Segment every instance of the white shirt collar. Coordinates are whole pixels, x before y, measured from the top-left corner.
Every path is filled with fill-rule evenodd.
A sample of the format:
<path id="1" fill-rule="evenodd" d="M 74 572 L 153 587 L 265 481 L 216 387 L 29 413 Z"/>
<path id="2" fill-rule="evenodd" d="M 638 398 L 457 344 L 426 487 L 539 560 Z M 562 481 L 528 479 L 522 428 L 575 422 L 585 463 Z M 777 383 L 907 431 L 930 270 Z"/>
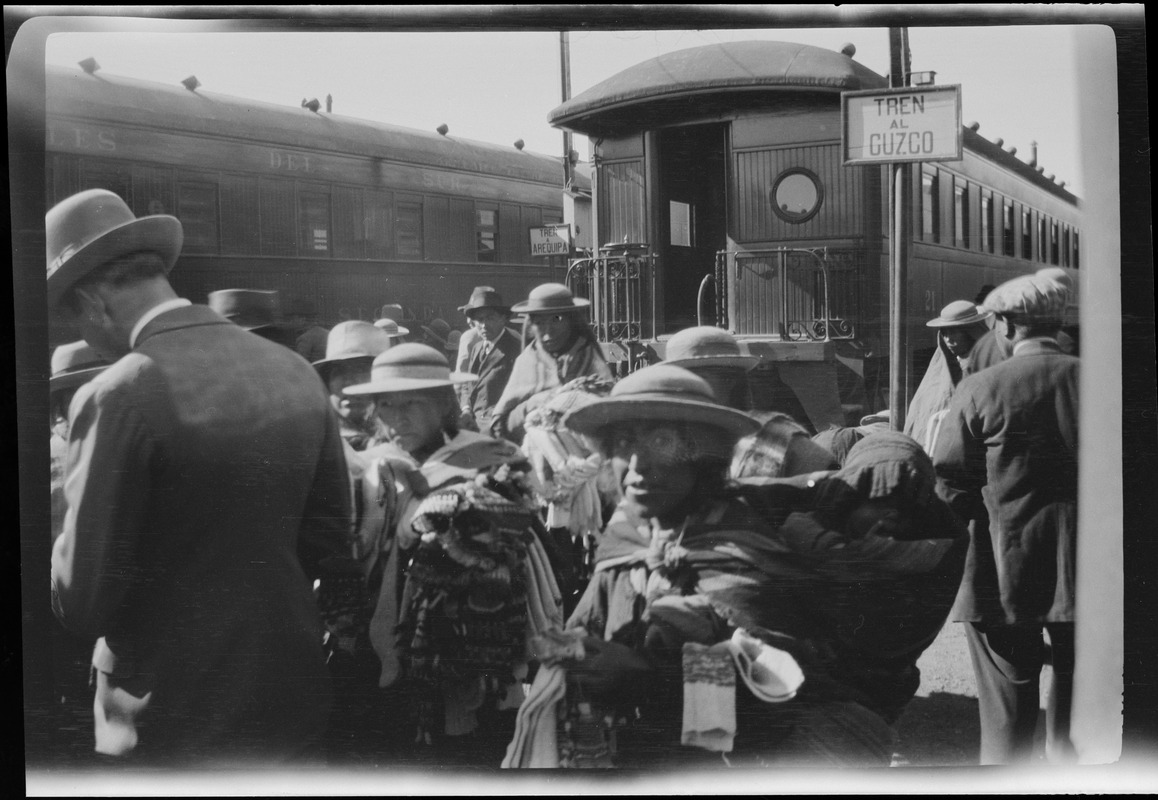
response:
<path id="1" fill-rule="evenodd" d="M 1037 344 L 1043 343 L 1056 344 L 1056 341 L 1053 337 L 1043 336 L 1033 337 L 1021 340 L 1014 344 L 1011 355 L 1015 355 L 1021 350 L 1032 343 Z"/>
<path id="2" fill-rule="evenodd" d="M 134 349 L 136 345 L 137 339 L 144 327 L 159 315 L 167 311 L 181 307 L 193 305 L 190 300 L 182 298 L 176 298 L 160 303 L 149 310 L 138 320 L 130 334 L 130 349 Z"/>

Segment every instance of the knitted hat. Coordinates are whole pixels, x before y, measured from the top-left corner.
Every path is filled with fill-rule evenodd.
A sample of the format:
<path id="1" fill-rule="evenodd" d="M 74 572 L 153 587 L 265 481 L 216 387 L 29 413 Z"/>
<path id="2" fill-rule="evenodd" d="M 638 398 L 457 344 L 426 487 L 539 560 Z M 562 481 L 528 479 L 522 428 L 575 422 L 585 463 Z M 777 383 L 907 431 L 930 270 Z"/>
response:
<path id="1" fill-rule="evenodd" d="M 429 346 L 417 343 L 405 343 L 390 348 L 375 358 L 371 367 L 371 378 L 369 383 L 351 386 L 344 389 L 344 393 L 353 396 L 381 394 L 450 386 L 477 380 L 477 376 L 466 373 L 451 372 L 448 360 L 444 354 Z"/>
<path id="2" fill-rule="evenodd" d="M 704 424 L 718 429 L 726 436 L 729 452 L 736 439 L 757 431 L 759 423 L 744 413 L 722 405 L 716 399 L 708 383 L 688 370 L 662 363 L 643 368 L 620 380 L 613 388 L 609 396 L 573 410 L 564 419 L 564 426 L 585 434 L 597 436 L 606 426 L 621 422 L 673 421 Z"/>
<path id="3" fill-rule="evenodd" d="M 1010 317 L 1019 322 L 1060 323 L 1066 307 L 1069 291 L 1066 286 L 1053 278 L 1036 274 L 1017 277 L 1000 285 L 987 296 L 983 306 L 1001 316 Z"/>
<path id="4" fill-rule="evenodd" d="M 527 300 L 516 304 L 511 308 L 514 312 L 527 314 L 576 311 L 590 306 L 590 301 L 583 298 L 575 298 L 569 288 L 563 284 L 547 283 L 534 288 L 530 293 Z"/>
<path id="5" fill-rule="evenodd" d="M 67 289 L 99 267 L 122 256 L 141 251 L 150 251 L 161 255 L 167 273 L 171 270 L 180 252 L 183 241 L 183 230 L 179 219 L 169 215 L 155 215 L 137 218 L 122 198 L 110 191 L 99 189 L 92 189 L 75 194 L 63 200 L 48 211 L 45 217 L 48 307 L 52 309 Z"/>
<path id="6" fill-rule="evenodd" d="M 718 366 L 739 367 L 749 371 L 759 363 L 759 357 L 743 354 L 739 344 L 732 335 L 723 329 L 711 326 L 700 326 L 685 329 L 673 335 L 666 345 L 664 363 L 691 369 L 699 367 Z"/>

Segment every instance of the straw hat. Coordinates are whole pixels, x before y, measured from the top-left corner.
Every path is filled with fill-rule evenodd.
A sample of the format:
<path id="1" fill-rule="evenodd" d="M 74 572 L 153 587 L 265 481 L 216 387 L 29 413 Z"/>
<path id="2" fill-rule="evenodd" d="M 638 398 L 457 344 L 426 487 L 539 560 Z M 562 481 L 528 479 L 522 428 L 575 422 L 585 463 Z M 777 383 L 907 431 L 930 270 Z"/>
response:
<path id="1" fill-rule="evenodd" d="M 928 321 L 925 326 L 935 328 L 960 327 L 982 322 L 992 316 L 993 312 L 984 307 L 980 307 L 968 300 L 956 300 L 945 306 L 941 311 L 939 317 Z"/>
<path id="2" fill-rule="evenodd" d="M 409 328 L 401 327 L 396 320 L 389 318 L 382 318 L 373 323 L 375 327 L 381 329 L 391 338 L 400 338 L 410 334 Z"/>
<path id="3" fill-rule="evenodd" d="M 724 330 L 713 326 L 701 326 L 684 329 L 675 334 L 667 343 L 663 363 L 690 369 L 713 366 L 738 367 L 748 370 L 753 369 L 760 361 L 757 356 L 743 355 L 739 344 L 731 334 Z"/>
<path id="4" fill-rule="evenodd" d="M 361 320 L 353 320 L 340 323 L 330 330 L 327 337 L 325 358 L 312 363 L 324 380 L 331 366 L 336 362 L 363 359 L 369 362 L 391 346 L 390 334 L 372 324 Z"/>
<path id="5" fill-rule="evenodd" d="M 208 305 L 217 313 L 246 330 L 254 331 L 277 326 L 278 291 L 269 290 L 227 289 L 211 292 L 208 296 Z"/>
<path id="6" fill-rule="evenodd" d="M 512 312 L 527 314 L 561 312 L 569 312 L 584 309 L 590 305 L 590 301 L 583 298 L 575 298 L 572 293 L 565 285 L 556 283 L 547 283 L 534 288 L 530 293 L 527 300 L 516 304 L 512 308 Z"/>
<path id="7" fill-rule="evenodd" d="M 83 340 L 59 346 L 54 350 L 51 360 L 50 394 L 82 385 L 111 365 L 89 345 Z"/>
<path id="8" fill-rule="evenodd" d="M 457 385 L 477 380 L 477 375 L 465 373 L 451 372 L 448 360 L 444 354 L 429 346 L 417 343 L 408 343 L 394 346 L 378 355 L 373 361 L 370 382 L 347 387 L 344 392 L 349 395 L 369 395 L 409 391 Z"/>
<path id="9" fill-rule="evenodd" d="M 169 215 L 154 215 L 137 218 L 123 200 L 112 192 L 101 189 L 92 189 L 70 196 L 50 209 L 45 217 L 48 303 L 52 309 L 67 289 L 98 267 L 112 260 L 139 251 L 153 251 L 162 257 L 167 272 L 171 270 L 180 252 L 183 240 L 183 229 L 178 219 Z"/>
<path id="10" fill-rule="evenodd" d="M 509 314 L 512 308 L 505 303 L 500 293 L 491 286 L 476 286 L 472 292 L 467 304 L 458 309 L 469 317 L 471 312 L 486 309 L 492 309 L 499 312 Z"/>
<path id="11" fill-rule="evenodd" d="M 565 426 L 584 434 L 596 435 L 607 425 L 621 422 L 672 421 L 698 423 L 718 428 L 734 440 L 757 431 L 761 425 L 748 415 L 720 404 L 706 381 L 686 369 L 663 363 L 643 368 L 619 381 L 607 397 L 571 411 L 564 419 Z"/>

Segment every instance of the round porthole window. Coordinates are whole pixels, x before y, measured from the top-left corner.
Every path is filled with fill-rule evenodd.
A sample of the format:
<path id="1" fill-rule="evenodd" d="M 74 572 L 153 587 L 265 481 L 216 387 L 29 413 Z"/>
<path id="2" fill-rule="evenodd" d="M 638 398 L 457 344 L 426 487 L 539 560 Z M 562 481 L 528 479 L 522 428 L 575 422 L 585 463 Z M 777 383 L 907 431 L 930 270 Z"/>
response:
<path id="1" fill-rule="evenodd" d="M 810 171 L 802 168 L 795 168 L 786 171 L 778 177 L 770 193 L 770 197 L 774 211 L 784 220 L 794 223 L 801 223 L 813 217 L 819 209 L 823 200 L 823 189 L 816 175 Z"/>

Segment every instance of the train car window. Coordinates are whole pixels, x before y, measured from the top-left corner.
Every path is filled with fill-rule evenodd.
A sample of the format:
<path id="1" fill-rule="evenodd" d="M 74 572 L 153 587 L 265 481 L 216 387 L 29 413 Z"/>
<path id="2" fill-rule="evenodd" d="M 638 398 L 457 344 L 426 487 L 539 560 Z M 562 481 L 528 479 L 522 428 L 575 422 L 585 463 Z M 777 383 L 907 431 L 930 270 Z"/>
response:
<path id="1" fill-rule="evenodd" d="M 926 241 L 937 242 L 939 238 L 940 212 L 938 176 L 934 167 L 933 169 L 922 170 L 921 201 L 922 238 Z"/>
<path id="2" fill-rule="evenodd" d="M 953 213 L 954 235 L 953 239 L 955 246 L 966 249 L 970 247 L 969 230 L 969 194 L 967 184 L 959 178 L 954 178 L 954 209 Z"/>
<path id="3" fill-rule="evenodd" d="M 139 164 L 132 167 L 133 203 L 133 211 L 137 215 L 174 214 L 173 190 L 174 178 L 172 169 L 167 167 L 153 167 Z"/>
<path id="4" fill-rule="evenodd" d="M 364 197 L 363 211 L 364 215 L 365 257 L 372 259 L 386 259 L 392 257 L 392 244 L 394 240 L 394 216 L 392 212 L 391 194 L 385 192 L 367 191 Z"/>
<path id="5" fill-rule="evenodd" d="M 497 255 L 498 235 L 498 209 L 494 207 L 476 207 L 476 258 L 479 263 L 495 263 Z"/>
<path id="6" fill-rule="evenodd" d="M 1009 200 L 1003 200 L 1003 210 L 1002 219 L 1003 229 L 1002 233 L 1003 249 L 1003 255 L 1011 257 L 1015 256 L 1015 219 L 1013 205 Z"/>
<path id="7" fill-rule="evenodd" d="M 259 184 L 260 238 L 262 255 L 292 256 L 297 254 L 296 237 L 294 189 L 294 183 L 290 180 L 261 178 Z"/>
<path id="8" fill-rule="evenodd" d="M 1049 261 L 1048 257 L 1047 222 L 1045 217 L 1039 215 L 1038 220 L 1037 234 L 1038 246 L 1038 259 L 1044 263 Z"/>
<path id="9" fill-rule="evenodd" d="M 330 252 L 332 242 L 331 199 L 329 192 L 319 191 L 303 190 L 298 193 L 299 225 L 299 240 L 301 255 L 320 255 Z"/>
<path id="10" fill-rule="evenodd" d="M 364 257 L 366 248 L 365 219 L 363 208 L 362 189 L 334 186 L 332 195 L 333 211 L 333 255 L 338 258 L 350 258 L 359 259 Z"/>
<path id="11" fill-rule="evenodd" d="M 209 183 L 193 183 L 181 182 L 177 188 L 177 215 L 181 222 L 184 234 L 183 250 L 192 253 L 216 253 L 218 249 L 218 216 L 217 187 Z"/>
<path id="12" fill-rule="evenodd" d="M 1021 258 L 1029 260 L 1033 259 L 1033 251 L 1032 242 L 1033 230 L 1031 212 L 1023 208 L 1021 214 Z"/>
<path id="13" fill-rule="evenodd" d="M 980 204 L 981 248 L 983 252 L 990 253 L 994 252 L 993 202 L 991 197 L 983 193 Z"/>
<path id="14" fill-rule="evenodd" d="M 790 223 L 802 223 L 812 218 L 818 211 L 823 201 L 823 187 L 818 177 L 810 171 L 802 168 L 794 168 L 785 171 L 776 179 L 771 190 L 771 197 L 773 209 L 778 216 Z"/>
<path id="15" fill-rule="evenodd" d="M 1072 242 L 1072 257 L 1071 264 L 1073 269 L 1080 269 L 1080 249 L 1079 232 L 1075 230 L 1073 233 Z"/>
<path id="16" fill-rule="evenodd" d="M 258 184 L 255 178 L 232 176 L 222 176 L 219 183 L 220 217 L 220 245 L 222 254 L 241 255 L 255 255 L 261 252 L 260 228 L 258 224 L 259 202 Z"/>
<path id="17" fill-rule="evenodd" d="M 415 202 L 398 202 L 396 207 L 395 226 L 395 255 L 399 258 L 423 260 L 422 204 Z"/>
<path id="18" fill-rule="evenodd" d="M 1051 221 L 1049 238 L 1050 244 L 1050 263 L 1056 265 L 1060 264 L 1060 257 L 1059 250 L 1060 246 L 1058 224 L 1056 221 Z"/>
<path id="19" fill-rule="evenodd" d="M 670 244 L 676 246 L 689 247 L 693 246 L 692 237 L 692 222 L 694 209 L 691 204 L 672 200 L 669 204 L 670 232 Z"/>
<path id="20" fill-rule="evenodd" d="M 112 191 L 123 199 L 132 207 L 133 201 L 131 168 L 127 165 L 95 159 L 91 160 L 86 159 L 81 162 L 80 188 L 85 190 L 98 188 Z"/>
<path id="21" fill-rule="evenodd" d="M 1062 261 L 1061 266 L 1071 266 L 1071 231 L 1069 225 L 1064 225 L 1062 233 L 1061 256 Z"/>

